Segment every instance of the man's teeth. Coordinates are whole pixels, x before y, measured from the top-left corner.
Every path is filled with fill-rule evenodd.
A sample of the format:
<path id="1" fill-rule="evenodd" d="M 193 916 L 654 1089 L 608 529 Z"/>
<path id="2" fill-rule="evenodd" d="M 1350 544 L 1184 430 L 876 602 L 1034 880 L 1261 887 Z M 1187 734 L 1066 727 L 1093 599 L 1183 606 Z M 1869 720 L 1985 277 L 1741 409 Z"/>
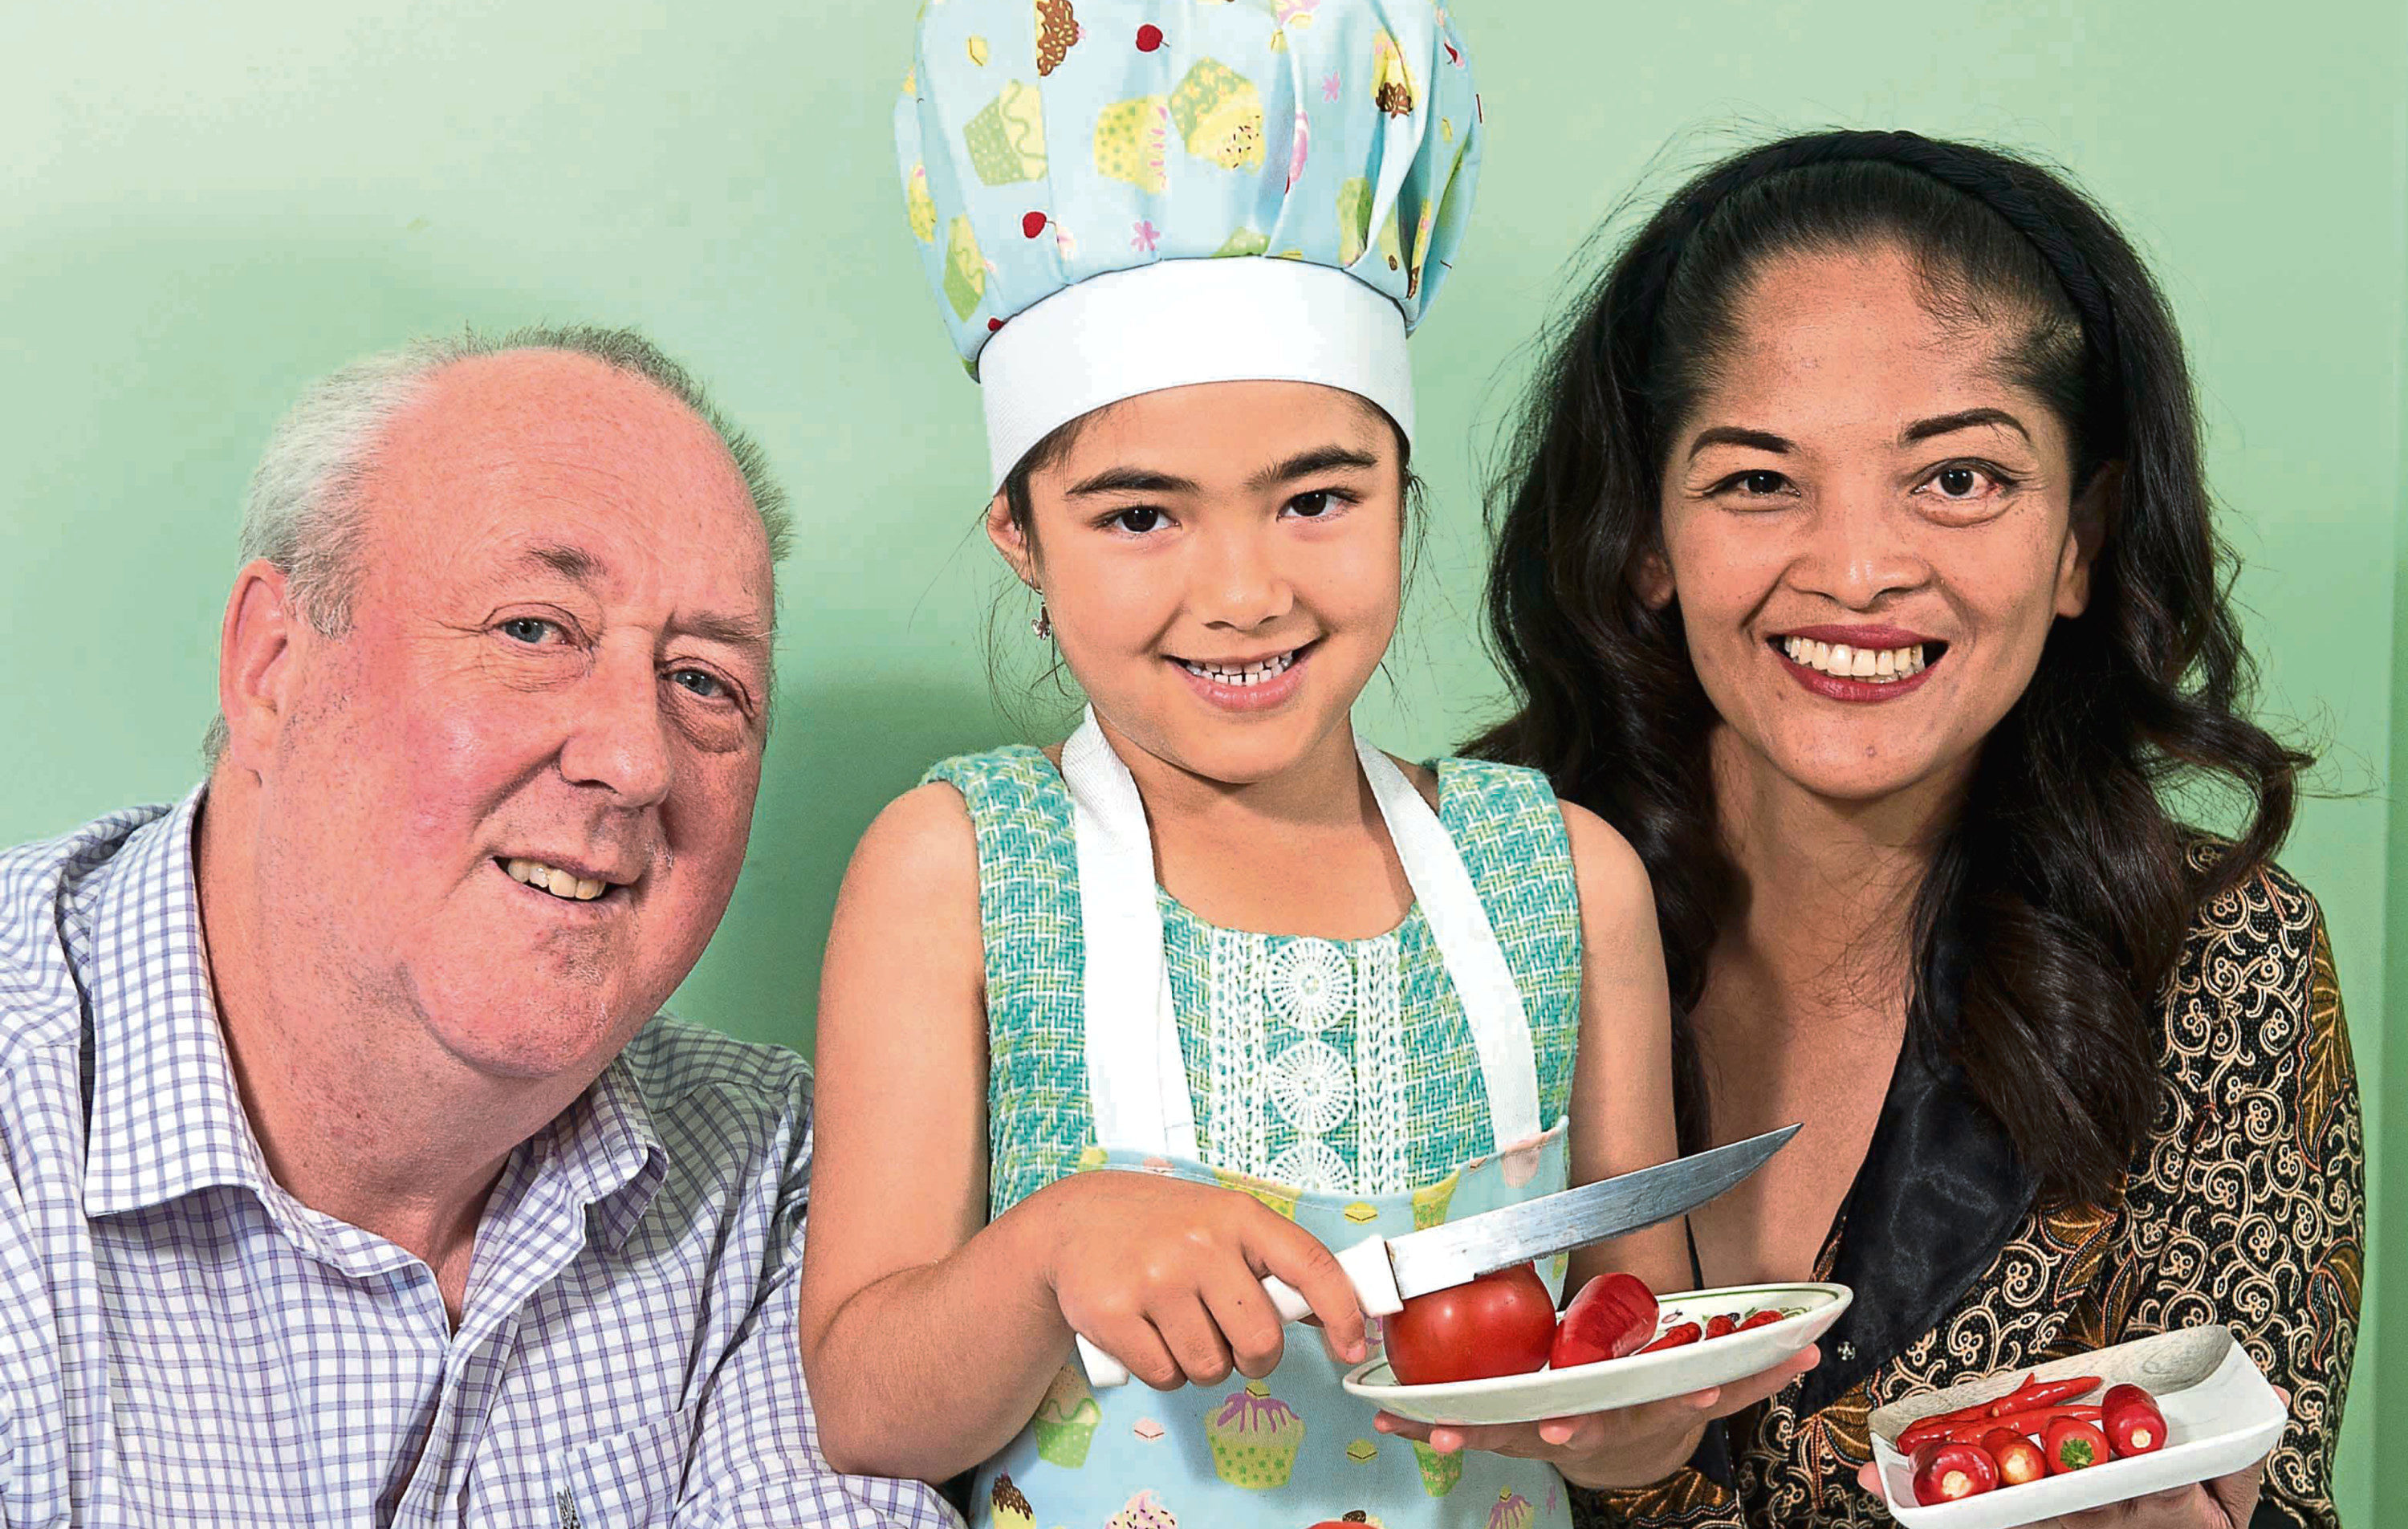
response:
<path id="1" fill-rule="evenodd" d="M 1296 652 L 1292 650 L 1240 668 L 1226 668 L 1183 661 L 1183 666 L 1191 673 L 1220 684 L 1242 687 L 1263 683 L 1285 671 L 1295 662 Z"/>
<path id="2" fill-rule="evenodd" d="M 1927 667 L 1924 644 L 1891 650 L 1855 649 L 1845 644 L 1831 644 L 1793 636 L 1783 639 L 1783 650 L 1791 661 L 1829 675 L 1885 683 L 1908 678 Z"/>
<path id="3" fill-rule="evenodd" d="M 591 901 L 600 896 L 609 884 L 603 880 L 580 878 L 570 872 L 523 859 L 512 859 L 506 862 L 506 869 L 510 876 L 523 883 L 567 900 Z"/>

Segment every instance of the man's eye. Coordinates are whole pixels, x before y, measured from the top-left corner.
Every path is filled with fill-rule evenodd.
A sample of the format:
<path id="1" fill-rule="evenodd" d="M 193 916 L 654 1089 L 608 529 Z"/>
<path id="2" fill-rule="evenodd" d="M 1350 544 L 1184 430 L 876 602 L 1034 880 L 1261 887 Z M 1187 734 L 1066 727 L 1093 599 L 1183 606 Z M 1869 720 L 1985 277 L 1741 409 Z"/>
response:
<path id="1" fill-rule="evenodd" d="M 1144 535 L 1157 529 L 1162 518 L 1160 510 L 1148 507 L 1137 507 L 1117 512 L 1111 519 L 1111 523 L 1119 529 L 1136 535 Z"/>
<path id="2" fill-rule="evenodd" d="M 672 672 L 670 678 L 672 681 L 700 697 L 716 700 L 727 697 L 730 693 L 728 686 L 717 677 L 706 671 L 693 668 L 683 668 Z"/>
<path id="3" fill-rule="evenodd" d="M 560 629 L 556 623 L 538 618 L 521 617 L 506 621 L 499 626 L 502 632 L 515 640 L 529 645 L 541 645 L 547 634 L 559 635 Z"/>

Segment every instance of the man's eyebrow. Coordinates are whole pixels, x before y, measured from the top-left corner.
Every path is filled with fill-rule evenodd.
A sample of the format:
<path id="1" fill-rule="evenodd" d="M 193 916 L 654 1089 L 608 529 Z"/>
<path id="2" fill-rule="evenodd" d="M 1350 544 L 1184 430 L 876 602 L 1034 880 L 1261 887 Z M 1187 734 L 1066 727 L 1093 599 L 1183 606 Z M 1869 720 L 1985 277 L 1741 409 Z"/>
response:
<path id="1" fill-rule="evenodd" d="M 698 612 L 677 620 L 674 625 L 680 630 L 704 640 L 758 651 L 765 655 L 771 645 L 768 627 L 756 618 L 715 612 Z"/>
<path id="2" fill-rule="evenodd" d="M 1756 449 L 1778 454 L 1787 454 L 1794 450 L 1793 443 L 1786 438 L 1766 431 L 1732 426 L 1715 426 L 1701 431 L 1693 438 L 1687 455 L 1692 460 L 1708 446 L 1729 445 Z"/>
<path id="3" fill-rule="evenodd" d="M 1198 488 L 1194 482 L 1175 476 L 1136 467 L 1115 467 L 1108 469 L 1080 482 L 1067 491 L 1067 497 L 1076 497 L 1115 493 L 1192 493 Z"/>
<path id="4" fill-rule="evenodd" d="M 1285 482 L 1341 468 L 1372 469 L 1382 464 L 1380 457 L 1355 449 L 1333 444 L 1307 450 L 1257 473 L 1248 480 L 1247 489 L 1257 492 Z"/>
<path id="5" fill-rule="evenodd" d="M 516 561 L 518 566 L 535 565 L 545 568 L 579 584 L 590 584 L 598 571 L 598 560 L 579 548 L 558 543 L 536 543 L 523 550 Z"/>
<path id="6" fill-rule="evenodd" d="M 2017 418 L 2004 410 L 1993 407 L 1980 407 L 1915 422 L 1905 428 L 1899 438 L 1900 445 L 1912 445 L 1940 436 L 1977 426 L 2005 426 L 2023 436 L 2028 444 L 2031 439 L 2030 433 Z"/>

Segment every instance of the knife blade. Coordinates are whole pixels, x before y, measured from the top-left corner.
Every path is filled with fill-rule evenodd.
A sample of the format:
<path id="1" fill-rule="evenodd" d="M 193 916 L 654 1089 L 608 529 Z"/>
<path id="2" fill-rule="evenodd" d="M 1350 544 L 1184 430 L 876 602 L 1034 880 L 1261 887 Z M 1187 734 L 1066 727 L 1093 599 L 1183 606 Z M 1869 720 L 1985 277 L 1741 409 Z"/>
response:
<path id="1" fill-rule="evenodd" d="M 1391 1239 L 1372 1236 L 1337 1253 L 1367 1316 L 1385 1316 L 1399 1309 L 1403 1299 L 1469 1282 L 1480 1275 L 1653 1226 L 1709 1202 L 1748 1178 L 1801 1129 L 1794 1123 L 1739 1142 Z M 1082 1335 L 1075 1341 L 1092 1387 L 1102 1389 L 1125 1384 L 1130 1377 L 1125 1367 Z M 1301 1293 L 1274 1276 L 1262 1280 L 1266 1293 L 1284 1322 L 1301 1321 L 1311 1310 Z"/>
<path id="2" fill-rule="evenodd" d="M 1398 1295 L 1403 1299 L 1465 1283 L 1480 1275 L 1656 1225 L 1715 1198 L 1750 1176 L 1797 1134 L 1800 1126 L 1794 1124 L 1702 1152 L 1386 1240 L 1385 1250 Z"/>

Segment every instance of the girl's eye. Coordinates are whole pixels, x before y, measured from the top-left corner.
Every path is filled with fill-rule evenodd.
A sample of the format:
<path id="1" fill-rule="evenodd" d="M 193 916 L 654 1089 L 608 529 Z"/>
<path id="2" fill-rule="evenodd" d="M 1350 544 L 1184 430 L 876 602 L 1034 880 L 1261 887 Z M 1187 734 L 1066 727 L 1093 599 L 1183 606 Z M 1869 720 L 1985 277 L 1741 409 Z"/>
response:
<path id="1" fill-rule="evenodd" d="M 730 696 L 729 687 L 716 676 L 703 670 L 688 667 L 673 671 L 669 678 L 675 683 L 702 698 L 715 700 Z"/>
<path id="2" fill-rule="evenodd" d="M 1114 513 L 1110 522 L 1117 528 L 1128 533 L 1142 536 L 1158 528 L 1162 519 L 1161 511 L 1151 507 L 1136 507 Z"/>
<path id="3" fill-rule="evenodd" d="M 539 618 L 519 617 L 503 622 L 499 629 L 506 635 L 523 644 L 533 646 L 543 644 L 546 634 L 561 635 L 558 624 Z"/>
<path id="4" fill-rule="evenodd" d="M 1300 518 L 1314 519 L 1323 517 L 1332 507 L 1334 495 L 1329 490 L 1311 492 L 1297 495 L 1289 501 L 1286 507 Z"/>

